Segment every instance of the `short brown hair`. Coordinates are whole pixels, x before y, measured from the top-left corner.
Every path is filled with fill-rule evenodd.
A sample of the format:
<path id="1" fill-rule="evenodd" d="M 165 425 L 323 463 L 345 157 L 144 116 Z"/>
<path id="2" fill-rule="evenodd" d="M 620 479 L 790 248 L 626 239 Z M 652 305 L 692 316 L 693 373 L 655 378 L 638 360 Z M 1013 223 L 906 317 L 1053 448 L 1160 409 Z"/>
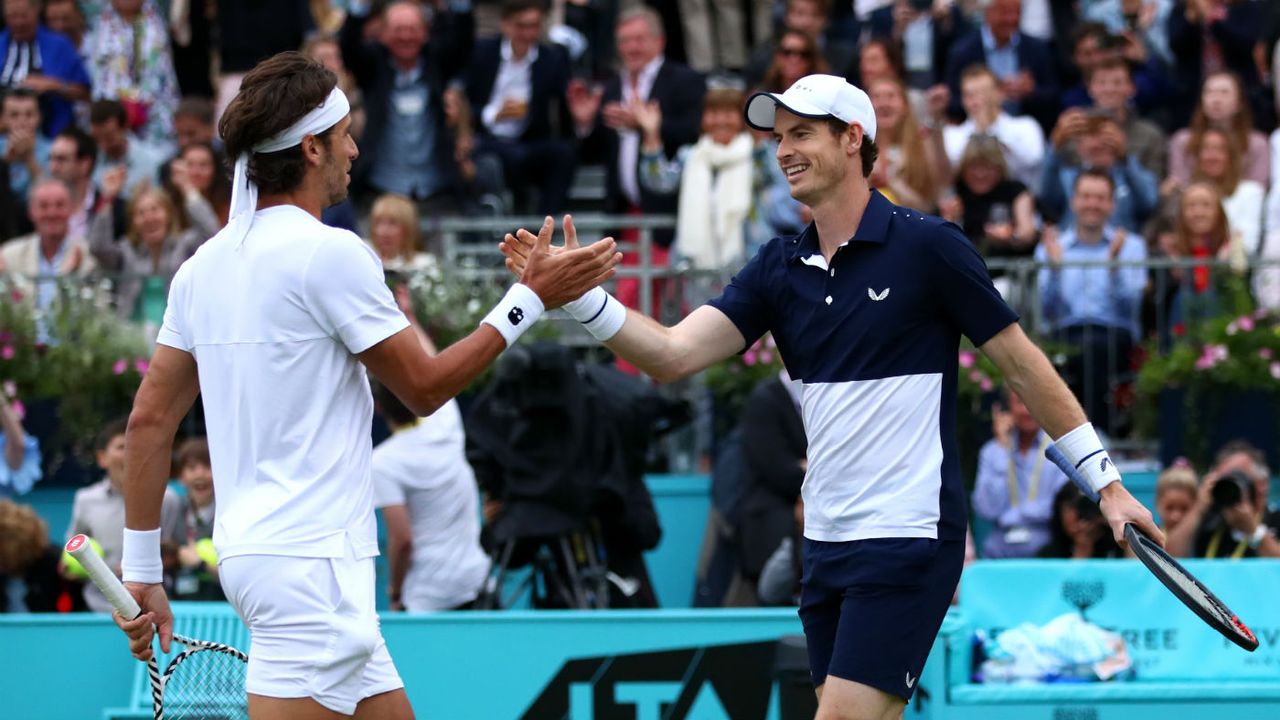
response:
<path id="1" fill-rule="evenodd" d="M 321 64 L 296 51 L 290 51 L 277 54 L 259 64 L 245 76 L 238 93 L 224 113 L 219 123 L 219 131 L 225 145 L 228 161 L 232 162 L 243 153 L 249 153 L 253 146 L 284 131 L 309 112 L 322 104 L 337 84 L 337 77 Z M 306 166 L 300 145 L 274 152 L 250 154 L 248 176 L 264 195 L 294 190 L 305 176 Z M 329 129 L 315 135 L 322 140 L 327 138 Z"/>
<path id="2" fill-rule="evenodd" d="M 186 440 L 178 446 L 175 455 L 175 468 L 180 472 L 190 466 L 199 464 L 211 468 L 211 459 L 207 440 L 202 437 L 194 437 Z"/>
<path id="3" fill-rule="evenodd" d="M 863 176 L 869 178 L 874 168 L 879 152 L 874 140 L 864 132 L 860 150 L 860 154 Z M 850 124 L 834 117 L 825 117 L 824 122 L 833 135 L 838 137 L 848 131 Z"/>
<path id="4" fill-rule="evenodd" d="M 49 545 L 48 530 L 47 523 L 28 505 L 20 505 L 8 500 L 0 500 L 0 575 L 21 575 L 31 563 L 45 553 Z"/>

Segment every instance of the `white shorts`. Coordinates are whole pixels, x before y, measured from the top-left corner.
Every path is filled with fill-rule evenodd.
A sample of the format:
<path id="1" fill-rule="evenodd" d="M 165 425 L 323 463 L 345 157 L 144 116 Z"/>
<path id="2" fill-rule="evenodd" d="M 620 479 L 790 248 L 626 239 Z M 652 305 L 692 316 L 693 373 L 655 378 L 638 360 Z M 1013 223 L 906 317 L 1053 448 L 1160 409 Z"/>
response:
<path id="1" fill-rule="evenodd" d="M 235 556 L 221 561 L 219 571 L 221 584 L 232 605 L 248 627 L 252 636 L 246 685 L 248 693 L 275 698 L 311 698 L 330 710 L 346 715 L 353 714 L 358 703 L 365 698 L 403 687 L 380 632 L 374 597 L 375 575 L 373 558 L 355 559 L 349 548 L 347 558 L 305 558 L 264 555 Z"/>

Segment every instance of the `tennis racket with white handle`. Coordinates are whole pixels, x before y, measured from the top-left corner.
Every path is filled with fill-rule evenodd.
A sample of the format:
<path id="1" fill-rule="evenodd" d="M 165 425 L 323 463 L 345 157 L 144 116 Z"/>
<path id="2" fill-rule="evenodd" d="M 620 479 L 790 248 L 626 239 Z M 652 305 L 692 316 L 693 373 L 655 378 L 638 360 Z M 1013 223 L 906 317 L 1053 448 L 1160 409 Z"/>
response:
<path id="1" fill-rule="evenodd" d="M 1160 546 L 1129 522 L 1124 530 L 1127 543 L 1137 558 L 1184 604 L 1207 624 L 1225 637 L 1251 653 L 1260 645 L 1256 636 L 1225 604 Z M 1046 448 L 1045 456 L 1061 469 L 1084 494 L 1095 502 L 1101 501 L 1099 495 L 1077 469 L 1054 444 Z"/>
<path id="2" fill-rule="evenodd" d="M 155 720 L 249 720 L 245 684 L 248 658 L 244 653 L 228 645 L 183 637 L 175 634 L 172 639 L 186 647 L 171 659 L 162 674 L 155 653 L 148 662 L 148 668 Z M 66 543 L 66 551 L 80 563 L 89 577 L 121 616 L 133 620 L 142 614 L 140 607 L 121 582 L 91 547 L 87 535 L 76 535 Z"/>

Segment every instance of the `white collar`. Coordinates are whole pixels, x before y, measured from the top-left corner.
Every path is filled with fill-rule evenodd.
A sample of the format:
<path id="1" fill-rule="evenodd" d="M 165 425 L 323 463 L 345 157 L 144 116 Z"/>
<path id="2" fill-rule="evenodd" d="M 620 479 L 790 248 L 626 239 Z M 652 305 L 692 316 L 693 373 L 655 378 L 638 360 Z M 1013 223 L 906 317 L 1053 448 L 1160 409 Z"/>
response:
<path id="1" fill-rule="evenodd" d="M 532 45 L 523 59 L 518 60 L 514 58 L 511 44 L 508 38 L 503 37 L 500 47 L 500 57 L 503 62 L 511 63 L 519 65 L 530 65 L 538 59 L 538 44 Z"/>

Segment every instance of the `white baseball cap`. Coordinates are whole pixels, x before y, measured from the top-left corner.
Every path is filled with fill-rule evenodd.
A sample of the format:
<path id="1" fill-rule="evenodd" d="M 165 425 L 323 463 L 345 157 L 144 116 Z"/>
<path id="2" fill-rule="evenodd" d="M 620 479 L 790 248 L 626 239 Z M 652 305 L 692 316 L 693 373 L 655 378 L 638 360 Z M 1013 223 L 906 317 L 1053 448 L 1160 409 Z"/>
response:
<path id="1" fill-rule="evenodd" d="M 779 105 L 795 115 L 810 118 L 833 117 L 851 124 L 856 123 L 862 127 L 865 135 L 874 141 L 876 133 L 876 117 L 869 97 L 864 91 L 848 82 L 843 77 L 823 74 L 813 74 L 799 79 L 783 93 L 757 92 L 748 99 L 745 110 L 745 123 L 758 130 L 770 131 L 774 129 L 776 111 Z"/>

